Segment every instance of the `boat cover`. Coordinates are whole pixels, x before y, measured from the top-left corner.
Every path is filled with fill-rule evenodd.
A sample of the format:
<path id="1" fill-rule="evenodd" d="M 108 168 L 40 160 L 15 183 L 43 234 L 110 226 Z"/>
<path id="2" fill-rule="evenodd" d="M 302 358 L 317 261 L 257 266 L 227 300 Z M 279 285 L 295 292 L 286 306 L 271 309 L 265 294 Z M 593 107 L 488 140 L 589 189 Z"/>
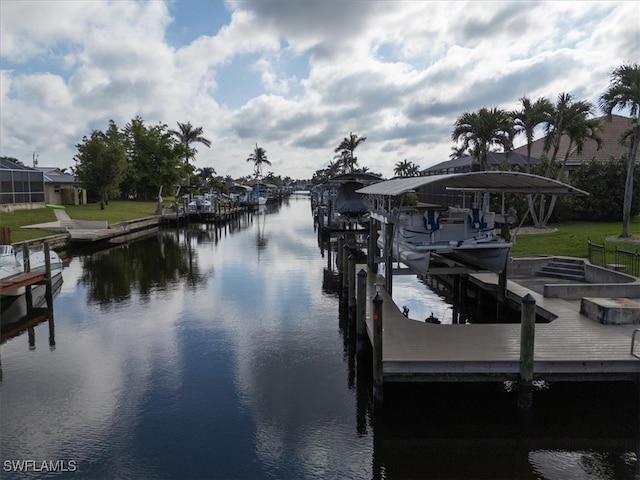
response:
<path id="1" fill-rule="evenodd" d="M 372 184 L 358 190 L 356 192 L 365 195 L 376 195 L 393 196 L 402 194 L 428 185 L 443 184 L 450 190 L 486 192 L 517 193 L 534 194 L 538 193 L 559 195 L 564 194 L 580 194 L 589 195 L 589 193 L 565 183 L 546 177 L 519 172 L 503 171 L 481 171 L 477 172 L 396 178 Z"/>
<path id="2" fill-rule="evenodd" d="M 370 205 L 368 200 L 364 195 L 355 192 L 363 186 L 363 183 L 353 181 L 351 182 L 346 182 L 341 184 L 336 195 L 335 205 L 336 211 L 343 215 L 359 215 L 369 212 Z"/>

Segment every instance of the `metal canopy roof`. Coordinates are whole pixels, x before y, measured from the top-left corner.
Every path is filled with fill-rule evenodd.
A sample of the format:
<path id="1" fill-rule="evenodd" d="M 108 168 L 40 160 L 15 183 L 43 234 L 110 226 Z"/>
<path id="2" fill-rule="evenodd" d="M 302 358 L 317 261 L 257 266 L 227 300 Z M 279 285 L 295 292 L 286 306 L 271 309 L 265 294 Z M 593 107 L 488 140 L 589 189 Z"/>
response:
<path id="1" fill-rule="evenodd" d="M 426 176 L 397 178 L 373 184 L 357 190 L 357 194 L 395 196 L 429 185 L 444 185 L 448 190 L 532 194 L 540 193 L 549 194 L 580 194 L 589 195 L 589 193 L 559 181 L 546 177 L 518 172 L 504 171 L 482 171 L 475 172 Z"/>

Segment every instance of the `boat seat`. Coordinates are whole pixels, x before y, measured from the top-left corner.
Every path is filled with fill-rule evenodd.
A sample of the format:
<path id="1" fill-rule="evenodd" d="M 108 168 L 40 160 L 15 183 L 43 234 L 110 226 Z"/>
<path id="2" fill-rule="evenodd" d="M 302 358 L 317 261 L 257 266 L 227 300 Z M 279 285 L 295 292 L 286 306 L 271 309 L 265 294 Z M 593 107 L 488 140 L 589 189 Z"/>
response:
<path id="1" fill-rule="evenodd" d="M 424 226 L 427 230 L 434 231 L 439 230 L 440 228 L 439 218 L 436 212 L 432 210 L 428 210 L 423 217 L 423 222 Z"/>
<path id="2" fill-rule="evenodd" d="M 479 208 L 472 208 L 469 216 L 468 217 L 468 223 L 472 225 L 477 229 L 486 229 L 488 225 L 487 224 L 484 218 L 480 213 Z"/>

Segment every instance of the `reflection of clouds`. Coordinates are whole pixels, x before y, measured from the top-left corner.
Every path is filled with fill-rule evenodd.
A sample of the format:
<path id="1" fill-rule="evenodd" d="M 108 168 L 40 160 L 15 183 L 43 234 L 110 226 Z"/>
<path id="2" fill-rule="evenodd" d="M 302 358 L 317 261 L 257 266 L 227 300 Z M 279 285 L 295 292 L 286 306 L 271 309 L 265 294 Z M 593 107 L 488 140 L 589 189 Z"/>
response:
<path id="1" fill-rule="evenodd" d="M 86 304 L 87 288 L 79 280 L 83 274 L 81 259 L 74 259 L 65 271 L 65 284 L 55 303 L 57 349 L 53 353 L 46 348 L 47 323 L 36 328 L 36 351 L 30 353 L 22 336 L 2 346 L 4 377 L 0 392 L 12 409 L 1 409 L 3 458 L 69 458 L 87 464 L 97 460 L 108 465 L 110 477 L 130 478 L 155 476 L 152 455 L 142 457 L 131 448 L 153 448 L 139 445 L 150 432 L 177 438 L 191 438 L 192 431 L 205 425 L 213 429 L 230 419 L 248 425 L 254 450 L 241 456 L 255 455 L 275 477 L 313 476 L 323 472 L 345 471 L 345 478 L 354 478 L 371 471 L 370 439 L 353 440 L 356 419 L 354 394 L 347 387 L 346 364 L 338 326 L 336 298 L 322 294 L 322 271 L 325 262 L 318 250 L 307 199 L 292 203 L 283 215 L 267 215 L 265 229 L 273 234 L 258 263 L 254 229 L 248 228 L 227 236 L 224 241 L 193 243 L 199 272 L 215 272 L 194 289 L 183 280 L 166 290 L 150 289 L 146 295 L 137 294 L 103 309 L 96 304 Z M 251 421 L 234 417 L 226 419 L 224 409 L 233 410 L 239 397 L 242 411 L 251 413 Z M 228 368 L 231 372 L 231 386 L 221 384 Z M 166 429 L 173 422 L 180 423 L 181 434 Z M 288 229 L 290 224 L 307 226 L 304 232 Z"/>
<path id="2" fill-rule="evenodd" d="M 151 376 L 162 377 L 163 388 L 173 392 L 181 388 L 180 359 L 174 337 L 173 324 L 180 315 L 175 302 L 165 294 L 156 296 L 147 306 L 130 301 L 118 307 L 116 315 L 101 313 L 97 305 L 86 305 L 83 294 L 73 294 L 72 288 L 67 286 L 55 300 L 56 351 L 47 349 L 48 323 L 36 327 L 36 351 L 27 351 L 21 337 L 3 345 L 3 403 L 12 407 L 1 409 L 3 458 L 74 459 L 81 465 L 108 451 L 122 449 L 117 443 L 120 435 L 131 436 L 150 385 L 157 384 L 159 380 L 150 381 Z M 66 285 L 75 285 L 82 272 L 79 259 L 74 259 L 64 273 Z"/>
<path id="3" fill-rule="evenodd" d="M 406 305 L 410 309 L 409 318 L 422 321 L 432 313 L 444 323 L 452 324 L 452 315 L 449 304 L 440 296 L 432 291 L 429 287 L 422 283 L 416 276 L 410 275 L 404 276 L 400 275 L 393 278 L 393 298 L 396 304 L 401 308 Z"/>

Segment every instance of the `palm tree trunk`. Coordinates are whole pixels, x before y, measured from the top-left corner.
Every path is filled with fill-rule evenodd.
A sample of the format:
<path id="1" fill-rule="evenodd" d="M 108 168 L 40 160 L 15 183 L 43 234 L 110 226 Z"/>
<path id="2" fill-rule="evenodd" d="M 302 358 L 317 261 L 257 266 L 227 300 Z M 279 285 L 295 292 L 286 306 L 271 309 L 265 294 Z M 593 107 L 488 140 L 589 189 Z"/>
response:
<path id="1" fill-rule="evenodd" d="M 623 209 L 623 228 L 620 237 L 625 238 L 630 237 L 631 210 L 632 204 L 635 167 L 638 145 L 640 141 L 640 127 L 635 126 L 634 129 L 635 130 L 629 158 L 626 178 Z"/>

